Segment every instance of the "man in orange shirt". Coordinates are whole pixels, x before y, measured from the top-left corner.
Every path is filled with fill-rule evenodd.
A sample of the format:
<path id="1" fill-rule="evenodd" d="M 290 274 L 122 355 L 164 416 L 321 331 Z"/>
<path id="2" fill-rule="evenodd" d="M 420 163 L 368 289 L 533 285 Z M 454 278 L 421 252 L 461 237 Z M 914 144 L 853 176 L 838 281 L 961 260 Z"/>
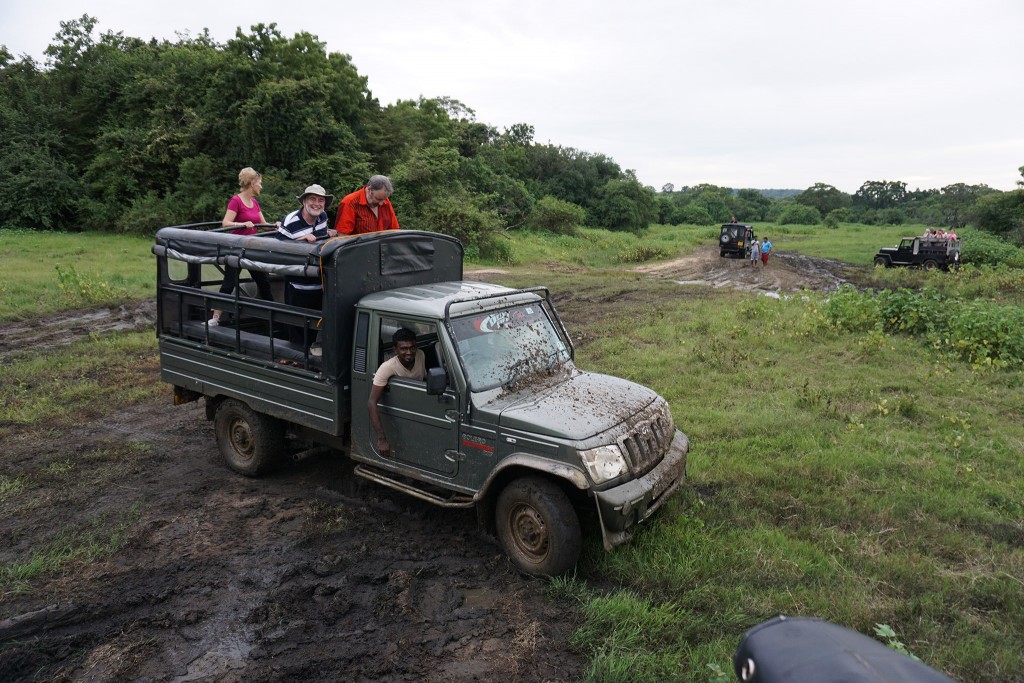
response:
<path id="1" fill-rule="evenodd" d="M 388 176 L 376 175 L 369 179 L 364 187 L 346 196 L 341 200 L 335 228 L 341 234 L 353 235 L 398 229 L 399 223 L 389 198 L 394 189 Z"/>

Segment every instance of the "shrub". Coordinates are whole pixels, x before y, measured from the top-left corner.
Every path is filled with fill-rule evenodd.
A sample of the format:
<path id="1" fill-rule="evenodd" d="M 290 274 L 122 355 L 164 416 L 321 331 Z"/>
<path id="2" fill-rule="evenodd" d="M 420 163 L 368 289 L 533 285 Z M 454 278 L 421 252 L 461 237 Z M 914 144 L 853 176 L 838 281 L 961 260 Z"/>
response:
<path id="1" fill-rule="evenodd" d="M 619 252 L 618 261 L 626 263 L 638 263 L 660 258 L 665 258 L 667 254 L 664 248 L 641 245 Z"/>
<path id="2" fill-rule="evenodd" d="M 785 225 L 816 225 L 820 223 L 821 217 L 817 209 L 813 207 L 799 204 L 791 204 L 781 211 L 777 223 Z"/>
<path id="3" fill-rule="evenodd" d="M 980 197 L 972 210 L 972 223 L 979 228 L 996 234 L 1007 235 L 1019 234 L 1024 227 L 1024 190 L 1016 190 L 1010 192 L 990 194 Z"/>
<path id="4" fill-rule="evenodd" d="M 677 225 L 683 224 L 692 225 L 713 225 L 715 222 L 713 218 L 705 208 L 694 204 L 688 204 L 677 208 L 671 213 L 671 221 Z"/>
<path id="5" fill-rule="evenodd" d="M 501 221 L 493 211 L 482 210 L 464 197 L 460 198 L 447 195 L 432 200 L 422 207 L 420 218 L 421 224 L 414 227 L 454 236 L 461 241 L 465 248 L 467 256 L 484 258 L 505 262 L 512 262 L 512 247 L 501 237 Z"/>
<path id="6" fill-rule="evenodd" d="M 536 230 L 545 231 L 557 234 L 577 235 L 577 227 L 585 221 L 586 213 L 584 209 L 576 204 L 549 196 L 545 196 L 537 202 L 527 220 L 527 227 Z"/>
<path id="7" fill-rule="evenodd" d="M 912 291 L 907 289 L 860 292 L 851 286 L 844 286 L 830 296 L 822 308 L 825 318 L 836 327 L 847 330 L 874 333 L 882 331 L 892 334 L 900 333 L 923 338 L 933 345 L 975 365 L 1019 365 L 1024 363 L 1024 310 L 1017 306 L 1005 305 L 978 299 L 970 301 L 946 298 L 932 290 Z"/>
<path id="8" fill-rule="evenodd" d="M 957 233 L 962 240 L 962 248 L 961 259 L 964 264 L 997 266 L 1003 264 L 1013 267 L 1024 267 L 1024 249 L 1017 247 L 1009 241 L 1001 237 L 986 231 L 965 227 Z"/>
<path id="9" fill-rule="evenodd" d="M 643 186 L 634 178 L 611 180 L 597 190 L 597 198 L 590 211 L 590 216 L 596 226 L 614 230 L 620 230 L 638 233 L 644 230 L 656 219 L 655 198 L 654 192 Z"/>
<path id="10" fill-rule="evenodd" d="M 823 221 L 824 225 L 830 228 L 837 228 L 841 222 L 850 222 L 851 214 L 850 209 L 845 207 L 832 210 L 825 217 Z"/>

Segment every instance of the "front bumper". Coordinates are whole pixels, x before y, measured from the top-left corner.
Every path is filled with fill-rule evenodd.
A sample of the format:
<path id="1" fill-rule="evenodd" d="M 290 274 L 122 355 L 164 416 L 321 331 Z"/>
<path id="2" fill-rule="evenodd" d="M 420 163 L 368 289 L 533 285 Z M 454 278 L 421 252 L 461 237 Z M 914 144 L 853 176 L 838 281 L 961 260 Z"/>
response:
<path id="1" fill-rule="evenodd" d="M 689 441 L 687 436 L 677 429 L 668 452 L 655 468 L 642 477 L 608 490 L 595 493 L 596 506 L 601 523 L 603 543 L 606 551 L 628 541 L 639 524 L 655 513 L 685 479 Z"/>

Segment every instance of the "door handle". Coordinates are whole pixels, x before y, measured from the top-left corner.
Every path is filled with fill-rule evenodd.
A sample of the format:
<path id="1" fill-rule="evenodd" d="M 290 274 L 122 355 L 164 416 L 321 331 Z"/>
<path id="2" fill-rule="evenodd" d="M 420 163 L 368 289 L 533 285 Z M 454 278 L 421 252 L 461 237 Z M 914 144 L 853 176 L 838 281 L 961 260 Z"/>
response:
<path id="1" fill-rule="evenodd" d="M 459 411 L 450 409 L 445 411 L 445 418 L 452 422 L 457 422 L 459 418 Z"/>

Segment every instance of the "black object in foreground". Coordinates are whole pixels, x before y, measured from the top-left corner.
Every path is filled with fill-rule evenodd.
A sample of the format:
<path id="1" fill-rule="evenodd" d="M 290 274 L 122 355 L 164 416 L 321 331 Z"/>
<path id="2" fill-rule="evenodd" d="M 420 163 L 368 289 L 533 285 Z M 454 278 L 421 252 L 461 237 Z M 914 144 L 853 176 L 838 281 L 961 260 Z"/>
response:
<path id="1" fill-rule="evenodd" d="M 734 670 L 738 678 L 746 683 L 907 683 L 956 683 L 953 679 L 856 631 L 816 618 L 779 616 L 754 627 L 745 633 L 734 656 Z"/>

